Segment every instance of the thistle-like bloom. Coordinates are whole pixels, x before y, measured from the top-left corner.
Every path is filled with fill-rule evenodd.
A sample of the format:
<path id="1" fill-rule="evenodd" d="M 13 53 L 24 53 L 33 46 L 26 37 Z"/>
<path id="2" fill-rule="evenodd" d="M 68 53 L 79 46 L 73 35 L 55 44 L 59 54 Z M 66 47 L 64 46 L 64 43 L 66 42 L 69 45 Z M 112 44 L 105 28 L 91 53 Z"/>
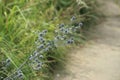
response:
<path id="1" fill-rule="evenodd" d="M 35 63 L 40 63 L 40 60 L 37 58 L 34 59 Z"/>
<path id="2" fill-rule="evenodd" d="M 38 46 L 39 51 L 40 50 L 44 48 L 44 44 L 40 44 L 42 45 Z"/>
<path id="3" fill-rule="evenodd" d="M 41 37 L 45 36 L 48 31 L 47 30 L 43 30 L 43 31 L 39 33 L 40 38 Z"/>
<path id="4" fill-rule="evenodd" d="M 39 55 L 40 60 L 42 57 L 43 59 L 43 55 Z"/>
<path id="5" fill-rule="evenodd" d="M 10 59 L 6 59 L 5 62 L 4 62 L 6 67 L 10 65 L 11 62 Z"/>
<path id="6" fill-rule="evenodd" d="M 61 36 L 60 38 L 60 35 L 57 35 L 54 39 L 55 42 L 59 40 L 60 40 Z"/>
<path id="7" fill-rule="evenodd" d="M 65 29 L 64 32 L 66 34 L 70 33 L 69 32 L 69 29 Z"/>
<path id="8" fill-rule="evenodd" d="M 30 55 L 29 60 L 32 60 L 34 58 L 33 55 Z"/>
<path id="9" fill-rule="evenodd" d="M 79 26 L 82 27 L 83 25 L 82 21 L 81 23 L 80 21 Z"/>
<path id="10" fill-rule="evenodd" d="M 65 28 L 63 27 L 59 29 L 61 30 L 59 31 L 64 32 L 65 30 Z"/>
<path id="11" fill-rule="evenodd" d="M 71 39 L 67 40 L 67 44 L 71 44 L 74 43 L 74 39 L 73 38 L 69 38 Z"/>
<path id="12" fill-rule="evenodd" d="M 46 40 L 42 37 L 38 37 L 38 40 L 42 43 L 46 42 L 44 41 Z"/>
<path id="13" fill-rule="evenodd" d="M 38 56 L 39 52 L 35 51 L 33 54 L 34 57 Z"/>
<path id="14" fill-rule="evenodd" d="M 62 24 L 59 24 L 59 29 L 65 26 L 63 22 Z"/>
<path id="15" fill-rule="evenodd" d="M 46 46 L 45 51 L 48 52 L 50 48 L 48 46 L 47 48 Z"/>
<path id="16" fill-rule="evenodd" d="M 21 70 L 17 70 L 13 76 L 13 79 L 12 80 L 22 79 L 21 80 L 24 78 L 23 73 Z M 10 78 L 10 80 L 11 80 L 11 79 Z"/>
<path id="17" fill-rule="evenodd" d="M 42 62 L 38 62 L 40 63 L 37 63 L 32 66 L 34 70 L 38 71 L 39 70 L 42 68 L 43 63 Z"/>
<path id="18" fill-rule="evenodd" d="M 72 16 L 71 21 L 77 20 L 76 19 L 76 17 L 74 16 Z"/>
<path id="19" fill-rule="evenodd" d="M 6 63 L 9 63 L 10 61 L 10 59 L 6 59 Z"/>
<path id="20" fill-rule="evenodd" d="M 40 70 L 42 67 L 42 63 L 38 63 L 35 70 Z"/>
<path id="21" fill-rule="evenodd" d="M 47 30 L 43 30 L 43 32 L 45 35 L 48 31 Z"/>
<path id="22" fill-rule="evenodd" d="M 38 36 L 43 37 L 44 34 L 42 32 L 38 34 L 40 35 Z"/>

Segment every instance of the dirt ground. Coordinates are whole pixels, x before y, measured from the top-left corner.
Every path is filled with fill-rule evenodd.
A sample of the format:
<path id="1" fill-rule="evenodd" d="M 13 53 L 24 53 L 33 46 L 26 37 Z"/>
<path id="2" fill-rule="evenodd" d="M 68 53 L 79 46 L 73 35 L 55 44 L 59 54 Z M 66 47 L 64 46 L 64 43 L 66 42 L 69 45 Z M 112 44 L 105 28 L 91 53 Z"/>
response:
<path id="1" fill-rule="evenodd" d="M 104 21 L 98 25 L 93 29 L 90 30 L 89 35 L 89 40 L 83 48 L 79 47 L 76 50 L 69 54 L 68 60 L 66 63 L 65 70 L 58 70 L 56 73 L 54 80 L 120 80 L 120 6 L 117 5 L 114 1 L 115 0 L 98 0 L 99 4 L 101 4 L 100 11 L 106 16 L 105 21 Z"/>

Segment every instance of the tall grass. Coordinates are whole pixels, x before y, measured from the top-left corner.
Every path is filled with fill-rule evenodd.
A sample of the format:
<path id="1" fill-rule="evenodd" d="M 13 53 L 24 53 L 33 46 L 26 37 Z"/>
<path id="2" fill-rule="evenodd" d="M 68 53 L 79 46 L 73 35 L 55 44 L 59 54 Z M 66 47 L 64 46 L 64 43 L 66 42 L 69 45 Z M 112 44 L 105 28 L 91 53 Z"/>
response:
<path id="1" fill-rule="evenodd" d="M 53 67 L 58 63 L 63 61 L 65 57 L 65 52 L 72 46 L 77 43 L 80 43 L 84 40 L 80 39 L 83 38 L 79 31 L 76 30 L 68 35 L 64 34 L 59 31 L 59 26 L 61 26 L 57 24 L 61 24 L 64 23 L 65 25 L 63 26 L 66 30 L 71 28 L 74 29 L 77 25 L 77 29 L 79 29 L 79 25 L 81 29 L 81 23 L 90 19 L 93 13 L 91 11 L 92 4 L 91 1 L 84 0 L 89 3 L 82 2 L 81 1 L 77 2 L 77 4 L 75 0 L 1 0 L 0 3 L 0 54 L 0 80 L 29 80 L 42 80 L 46 79 L 49 80 L 51 79 L 50 74 L 53 70 L 54 71 Z M 37 50 L 38 52 L 38 46 L 41 47 L 40 45 L 44 43 L 44 47 L 45 46 L 49 43 L 51 44 L 50 49 L 44 52 L 39 52 L 40 54 L 32 60 L 30 60 L 31 56 L 33 57 L 35 51 Z M 57 34 L 61 36 L 65 35 L 67 39 L 67 40 L 62 41 L 61 39 L 64 37 L 60 37 L 60 41 L 57 42 L 57 45 L 51 42 L 56 38 Z M 36 41 L 42 37 L 38 37 L 45 30 L 47 30 L 47 33 L 45 33 L 45 37 L 41 36 L 43 37 L 42 38 L 45 38 L 45 43 L 43 42 L 36 42 Z M 39 62 L 40 61 L 43 63 L 39 63 L 43 66 L 35 67 Z M 66 44 L 67 42 L 70 43 L 74 42 L 74 44 L 70 45 Z M 72 19 L 74 19 L 73 15 L 75 16 L 75 20 L 70 21 L 72 16 Z M 58 33 L 54 32 L 58 29 Z M 75 39 L 72 41 L 71 37 Z M 40 59 L 37 59 L 39 55 Z M 36 59 L 38 62 L 34 62 Z M 45 49 L 43 50 L 46 50 L 46 46 Z"/>

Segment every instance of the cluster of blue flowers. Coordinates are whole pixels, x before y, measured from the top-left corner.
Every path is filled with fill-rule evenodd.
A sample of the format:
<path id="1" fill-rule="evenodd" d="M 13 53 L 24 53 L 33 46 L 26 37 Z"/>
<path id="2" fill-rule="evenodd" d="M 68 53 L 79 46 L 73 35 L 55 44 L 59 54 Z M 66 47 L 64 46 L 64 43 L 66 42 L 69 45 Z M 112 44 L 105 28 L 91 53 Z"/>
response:
<path id="1" fill-rule="evenodd" d="M 0 69 L 3 73 L 6 72 L 7 68 L 11 65 L 11 63 L 10 59 L 5 59 L 7 60 L 2 61 L 0 67 Z M 7 75 L 5 74 L 2 76 L 0 76 L 0 80 L 3 80 L 5 78 L 3 77 Z M 1 73 L 1 75 L 2 75 L 2 74 Z"/>
<path id="2" fill-rule="evenodd" d="M 17 80 L 18 78 L 22 79 L 23 78 L 23 74 L 21 70 L 16 70 L 16 72 L 15 73 L 10 76 L 12 77 L 7 77 L 5 78 L 1 76 L 0 79 L 1 80 Z M 2 66 L 3 71 L 7 72 L 6 71 L 8 67 L 9 68 L 11 64 L 11 60 L 10 59 L 6 59 L 6 60 L 2 62 L 3 68 Z"/>
<path id="3" fill-rule="evenodd" d="M 36 41 L 35 40 L 36 48 L 34 51 L 29 57 L 15 72 L 9 76 L 3 79 L 4 80 L 20 80 L 24 79 L 24 75 L 21 69 L 24 64 L 28 63 L 29 66 L 33 68 L 32 69 L 36 71 L 40 71 L 43 67 L 45 63 L 44 62 L 44 54 L 50 52 L 50 50 L 53 50 L 57 48 L 61 45 L 61 46 L 65 45 L 63 46 L 67 45 L 72 44 L 76 41 L 74 41 L 74 36 L 72 36 L 72 34 L 76 34 L 76 31 L 81 29 L 81 28 L 83 25 L 84 24 L 80 22 L 77 26 L 71 25 L 65 25 L 64 23 L 57 25 L 55 32 L 54 30 L 55 36 L 53 40 L 48 40 L 44 37 L 47 35 L 48 31 L 46 30 L 44 30 L 38 33 L 38 37 Z M 8 58 L 5 62 L 7 64 L 4 66 L 9 66 L 11 62 Z M 76 20 L 76 17 L 74 16 L 69 20 L 73 21 Z"/>

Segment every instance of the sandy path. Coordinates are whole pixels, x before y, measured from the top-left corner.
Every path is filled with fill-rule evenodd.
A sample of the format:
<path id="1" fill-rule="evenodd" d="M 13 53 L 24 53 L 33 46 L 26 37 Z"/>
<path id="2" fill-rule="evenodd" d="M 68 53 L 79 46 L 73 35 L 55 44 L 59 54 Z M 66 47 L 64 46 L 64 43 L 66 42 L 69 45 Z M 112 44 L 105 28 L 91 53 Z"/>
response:
<path id="1" fill-rule="evenodd" d="M 102 6 L 100 8 L 101 11 L 105 11 L 102 13 L 106 16 L 107 16 L 106 20 L 97 26 L 96 26 L 94 30 L 90 30 L 90 41 L 86 44 L 84 48 L 79 48 L 74 51 L 74 52 L 69 55 L 69 58 L 65 68 L 67 69 L 62 71 L 61 70 L 57 72 L 56 76 L 54 80 L 120 80 L 120 7 L 117 5 L 111 0 L 98 0 L 101 5 L 102 3 Z"/>

